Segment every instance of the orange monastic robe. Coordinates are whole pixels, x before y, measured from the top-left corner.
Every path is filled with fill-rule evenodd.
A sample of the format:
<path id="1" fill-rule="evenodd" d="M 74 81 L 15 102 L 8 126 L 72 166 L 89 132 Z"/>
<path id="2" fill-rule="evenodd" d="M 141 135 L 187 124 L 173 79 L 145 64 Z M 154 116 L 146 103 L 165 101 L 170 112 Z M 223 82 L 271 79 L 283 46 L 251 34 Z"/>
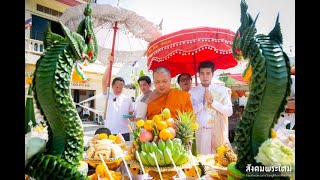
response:
<path id="1" fill-rule="evenodd" d="M 175 119 L 177 115 L 177 110 L 184 111 L 193 111 L 190 95 L 189 93 L 181 90 L 171 89 L 169 93 L 161 96 L 148 104 L 147 111 L 147 119 L 152 119 L 154 115 L 159 114 L 161 113 L 162 109 L 167 108 L 169 109 L 171 113 L 171 117 Z"/>

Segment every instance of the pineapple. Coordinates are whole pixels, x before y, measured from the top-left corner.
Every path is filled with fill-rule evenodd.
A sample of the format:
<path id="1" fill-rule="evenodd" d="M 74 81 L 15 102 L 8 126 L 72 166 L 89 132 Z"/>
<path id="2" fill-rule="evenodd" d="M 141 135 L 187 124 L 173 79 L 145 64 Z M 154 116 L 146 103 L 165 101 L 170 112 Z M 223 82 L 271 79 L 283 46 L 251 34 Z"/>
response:
<path id="1" fill-rule="evenodd" d="M 228 162 L 236 162 L 237 161 L 237 157 L 235 153 L 230 149 L 228 149 L 225 154 L 226 158 L 230 161 Z"/>
<path id="2" fill-rule="evenodd" d="M 182 112 L 178 110 L 177 112 L 178 112 L 177 120 L 175 121 L 176 137 L 181 139 L 182 143 L 182 145 L 186 148 L 184 149 L 189 149 L 190 143 L 191 145 L 193 138 L 194 140 L 194 131 L 191 125 L 191 124 L 195 122 L 196 116 L 192 111 Z"/>
<path id="3" fill-rule="evenodd" d="M 231 162 L 235 162 L 237 161 L 237 157 L 235 153 L 232 150 L 227 144 L 220 146 L 217 148 L 217 152 L 214 158 L 216 163 L 221 165 L 222 166 L 227 167 Z"/>

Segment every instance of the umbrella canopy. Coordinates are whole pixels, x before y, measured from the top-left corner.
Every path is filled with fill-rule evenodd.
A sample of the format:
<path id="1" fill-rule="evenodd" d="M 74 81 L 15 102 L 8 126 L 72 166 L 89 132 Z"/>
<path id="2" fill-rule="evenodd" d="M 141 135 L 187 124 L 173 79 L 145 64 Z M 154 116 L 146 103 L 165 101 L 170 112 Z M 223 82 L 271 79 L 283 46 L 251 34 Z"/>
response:
<path id="1" fill-rule="evenodd" d="M 93 29 L 98 41 L 99 48 L 98 59 L 105 64 L 107 64 L 109 57 L 113 57 L 114 61 L 117 62 L 123 61 L 124 62 L 131 63 L 138 58 L 144 55 L 144 51 L 142 43 L 140 43 L 142 48 L 141 50 L 137 50 L 131 49 L 135 46 L 129 41 L 119 42 L 120 39 L 142 39 L 145 41 L 150 42 L 161 36 L 159 29 L 153 23 L 138 15 L 134 12 L 127 9 L 106 4 L 92 4 L 92 11 Z M 70 30 L 76 31 L 77 28 L 80 22 L 84 17 L 83 13 L 86 6 L 86 4 L 82 4 L 70 8 L 66 10 L 60 19 Z M 110 85 L 113 63 L 110 59 L 107 81 L 107 97 L 105 103 L 105 112 L 107 111 L 108 100 L 110 92 Z M 121 45 L 126 46 L 122 49 L 117 48 Z M 121 33 L 123 37 L 119 37 Z"/>
<path id="2" fill-rule="evenodd" d="M 94 32 L 97 38 L 99 47 L 98 52 L 98 60 L 107 65 L 108 56 L 112 53 L 112 46 L 114 46 L 114 63 L 118 63 L 131 64 L 137 59 L 143 56 L 147 48 L 148 43 L 153 41 L 161 36 L 161 32 L 154 23 L 139 15 L 133 11 L 120 7 L 116 7 L 109 4 L 98 4 L 92 3 L 92 16 Z M 86 6 L 86 3 L 68 8 L 59 19 L 71 30 L 76 31 L 80 22 L 84 17 L 83 13 Z M 113 41 L 114 35 L 116 36 L 114 43 Z M 115 27 L 115 22 L 117 22 L 117 26 Z M 114 33 L 115 29 L 116 33 Z"/>
<path id="3" fill-rule="evenodd" d="M 225 69 L 236 66 L 237 62 L 234 58 L 232 52 L 232 44 L 235 33 L 233 31 L 226 29 L 210 27 L 197 27 L 182 30 L 162 36 L 149 44 L 147 52 L 148 64 L 148 69 L 153 70 L 159 66 L 163 66 L 169 69 L 172 77 L 182 73 L 188 73 L 191 75 L 196 75 L 197 69 L 200 62 L 207 60 L 212 61 L 215 65 L 215 69 Z"/>

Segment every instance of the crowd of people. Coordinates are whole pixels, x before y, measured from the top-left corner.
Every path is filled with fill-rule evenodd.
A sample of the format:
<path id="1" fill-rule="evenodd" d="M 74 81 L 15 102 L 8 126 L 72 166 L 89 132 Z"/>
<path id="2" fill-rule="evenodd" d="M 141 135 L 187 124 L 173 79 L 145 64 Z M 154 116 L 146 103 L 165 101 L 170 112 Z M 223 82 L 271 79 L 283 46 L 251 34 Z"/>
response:
<path id="1" fill-rule="evenodd" d="M 198 70 L 201 83 L 193 88 L 191 87 L 192 81 L 191 75 L 187 73 L 183 73 L 178 76 L 177 80 L 181 90 L 173 88 L 171 88 L 171 73 L 166 67 L 159 67 L 154 70 L 152 76 L 155 89 L 151 91 L 151 78 L 147 76 L 141 76 L 137 81 L 142 94 L 138 96 L 134 102 L 128 97 L 123 94 L 123 90 L 125 83 L 122 77 L 117 77 L 112 80 L 112 90 L 109 95 L 105 121 L 104 126 L 110 130 L 112 134 L 116 134 L 121 133 L 126 141 L 130 141 L 130 129 L 128 126 L 131 120 L 133 122 L 139 119 L 152 119 L 154 115 L 161 113 L 162 109 L 167 108 L 170 110 L 172 118 L 177 116 L 177 110 L 182 111 L 193 111 L 196 115 L 199 128 L 196 132 L 197 153 L 202 154 L 210 154 L 215 153 L 215 149 L 219 146 L 225 144 L 230 144 L 228 136 L 228 118 L 232 113 L 231 90 L 227 87 L 211 83 L 214 73 L 214 65 L 211 61 L 200 62 Z M 107 82 L 108 70 L 107 68 L 102 79 L 103 87 L 103 93 L 107 95 Z"/>
<path id="2" fill-rule="evenodd" d="M 154 115 L 161 113 L 162 109 L 168 108 L 174 118 L 177 114 L 177 110 L 182 111 L 192 111 L 196 116 L 199 127 L 195 134 L 196 144 L 196 149 L 198 154 L 216 154 L 216 148 L 227 143 L 232 148 L 229 138 L 228 118 L 233 114 L 233 107 L 231 99 L 231 89 L 223 85 L 211 83 L 214 75 L 214 64 L 210 61 L 204 61 L 199 64 L 198 68 L 198 72 L 201 83 L 192 88 L 192 78 L 190 74 L 186 73 L 180 74 L 177 78 L 177 82 L 182 90 L 171 88 L 171 73 L 166 67 L 159 67 L 153 70 L 153 74 L 154 90 L 151 90 L 151 78 L 147 76 L 141 76 L 137 81 L 142 92 L 135 100 L 122 94 L 125 83 L 123 77 L 117 77 L 112 80 L 112 92 L 110 92 L 108 100 L 108 107 L 104 126 L 111 131 L 112 134 L 116 134 L 121 133 L 126 141 L 130 141 L 130 129 L 128 126 L 129 123 L 141 119 L 152 119 Z M 108 68 L 103 77 L 103 93 L 107 94 L 107 80 Z"/>

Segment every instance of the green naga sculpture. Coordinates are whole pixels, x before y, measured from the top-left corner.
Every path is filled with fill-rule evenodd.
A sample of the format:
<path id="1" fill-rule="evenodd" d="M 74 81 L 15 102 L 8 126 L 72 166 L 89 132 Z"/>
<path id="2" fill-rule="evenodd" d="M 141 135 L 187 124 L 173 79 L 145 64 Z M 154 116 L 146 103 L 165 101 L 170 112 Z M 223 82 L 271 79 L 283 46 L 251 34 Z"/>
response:
<path id="1" fill-rule="evenodd" d="M 91 4 L 88 4 L 84 11 L 85 19 L 81 21 L 76 33 L 71 31 L 64 25 L 60 21 L 65 37 L 59 35 L 51 32 L 49 28 L 47 28 L 44 41 L 45 52 L 37 62 L 34 74 L 33 85 L 34 97 L 41 112 L 47 122 L 49 138 L 45 150 L 38 153 L 29 160 L 26 165 L 26 174 L 36 179 L 42 180 L 53 179 L 72 179 L 77 180 L 89 178 L 77 170 L 83 155 L 83 137 L 84 135 L 82 125 L 71 96 L 70 91 L 70 85 L 72 69 L 77 60 L 84 62 L 86 59 L 90 64 L 96 60 L 98 52 L 97 40 L 93 31 L 92 12 Z"/>
<path id="2" fill-rule="evenodd" d="M 271 133 L 272 129 L 277 122 L 280 115 L 285 109 L 285 105 L 287 104 L 287 98 L 291 91 L 290 64 L 289 59 L 282 47 L 282 37 L 278 15 L 274 28 L 268 35 L 260 34 L 256 34 L 257 31 L 255 25 L 258 15 L 254 21 L 247 12 L 248 6 L 244 0 L 241 0 L 241 24 L 235 36 L 233 44 L 233 56 L 238 59 L 242 57 L 249 61 L 248 66 L 252 68 L 252 74 L 249 83 L 250 94 L 245 109 L 244 115 L 237 125 L 235 132 L 235 143 L 237 155 L 238 155 L 235 167 L 243 173 L 245 174 L 247 165 L 261 165 L 256 162 L 254 158 L 258 153 L 260 145 L 268 139 L 271 138 Z"/>

